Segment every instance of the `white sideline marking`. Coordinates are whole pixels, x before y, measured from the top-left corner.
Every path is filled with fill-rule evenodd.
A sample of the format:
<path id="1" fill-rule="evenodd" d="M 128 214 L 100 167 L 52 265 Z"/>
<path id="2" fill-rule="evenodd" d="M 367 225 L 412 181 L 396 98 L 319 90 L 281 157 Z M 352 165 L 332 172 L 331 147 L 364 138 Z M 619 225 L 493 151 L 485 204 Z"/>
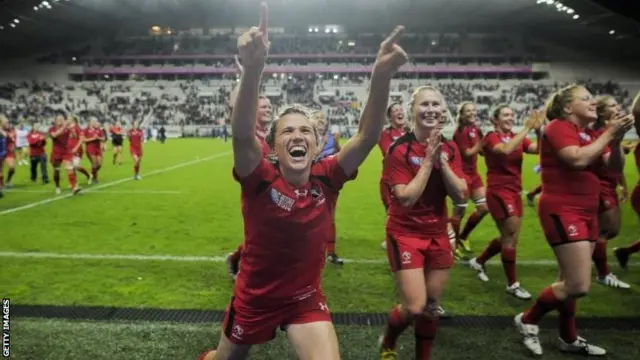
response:
<path id="1" fill-rule="evenodd" d="M 231 154 L 231 151 L 228 151 L 207 157 L 197 159 L 161 169 L 142 174 L 143 178 L 167 172 L 206 161 L 212 160 L 221 157 Z M 74 195 L 70 193 L 46 199 L 21 206 L 0 211 L 0 216 L 9 214 L 32 208 L 49 203 L 65 199 Z M 81 193 L 86 193 L 93 192 L 97 190 L 112 187 L 119 184 L 134 180 L 132 176 L 122 179 L 109 182 L 85 189 Z"/>
<path id="2" fill-rule="evenodd" d="M 226 261 L 226 256 L 183 256 L 161 255 L 112 254 L 87 254 L 32 252 L 20 252 L 0 251 L 0 257 L 11 258 L 31 258 L 54 259 L 91 260 L 116 260 L 139 261 L 156 261 L 189 262 L 209 262 L 220 263 Z M 516 264 L 526 266 L 545 266 L 543 267 L 557 266 L 556 260 L 541 259 L 539 260 L 519 260 Z M 387 259 L 344 259 L 345 263 L 360 264 L 388 264 Z M 501 265 L 500 260 L 492 260 L 487 263 L 491 265 Z M 629 266 L 638 266 L 640 263 L 634 262 L 634 263 L 629 262 Z M 456 263 L 460 265 L 466 264 L 466 262 L 457 261 Z"/>
<path id="3" fill-rule="evenodd" d="M 146 190 L 143 189 L 139 190 L 129 190 L 131 191 L 123 190 L 95 190 L 91 193 L 100 194 L 182 194 L 182 191 L 168 190 Z M 21 190 L 11 189 L 4 192 L 11 193 L 51 193 L 54 191 L 48 190 Z"/>

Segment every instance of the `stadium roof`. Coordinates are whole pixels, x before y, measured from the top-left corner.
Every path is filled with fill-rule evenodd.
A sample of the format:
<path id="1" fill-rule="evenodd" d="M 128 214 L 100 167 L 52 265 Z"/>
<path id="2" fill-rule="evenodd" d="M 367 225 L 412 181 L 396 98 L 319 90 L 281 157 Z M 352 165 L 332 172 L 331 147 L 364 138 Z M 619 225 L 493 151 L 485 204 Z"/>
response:
<path id="1" fill-rule="evenodd" d="M 333 24 L 343 25 L 347 31 L 387 32 L 396 24 L 404 24 L 410 32 L 482 32 L 521 33 L 554 43 L 565 48 L 618 59 L 640 59 L 640 13 L 634 1 L 612 0 L 397 0 L 391 2 L 386 0 L 269 0 L 270 12 L 270 26 L 306 28 L 310 25 Z M 108 36 L 145 34 L 154 25 L 176 29 L 229 27 L 253 25 L 257 20 L 259 0 L 0 0 L 0 57 L 29 53 L 41 53 Z"/>

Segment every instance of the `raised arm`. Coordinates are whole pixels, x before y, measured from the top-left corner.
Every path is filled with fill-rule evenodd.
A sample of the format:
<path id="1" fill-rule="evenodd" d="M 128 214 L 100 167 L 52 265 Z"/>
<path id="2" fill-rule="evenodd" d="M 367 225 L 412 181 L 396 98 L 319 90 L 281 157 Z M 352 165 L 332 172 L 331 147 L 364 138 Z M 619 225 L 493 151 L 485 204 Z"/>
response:
<path id="1" fill-rule="evenodd" d="M 625 133 L 633 127 L 634 120 L 633 115 L 622 115 L 616 117 L 608 122 L 607 127 L 614 132 L 614 138 L 610 145 L 611 147 L 611 151 L 607 153 L 603 154 L 603 160 L 608 167 L 613 171 L 620 173 L 622 173 L 624 169 L 625 152 L 621 143 L 624 137 Z"/>
<path id="2" fill-rule="evenodd" d="M 524 124 L 523 129 L 518 133 L 507 143 L 500 143 L 495 145 L 491 150 L 494 152 L 504 155 L 508 155 L 521 145 L 524 140 L 532 129 L 538 129 L 541 125 L 543 117 L 542 112 L 535 111 L 525 120 Z"/>
<path id="3" fill-rule="evenodd" d="M 229 97 L 228 106 L 231 112 L 233 112 L 233 108 L 234 108 L 237 97 L 238 96 L 239 86 L 236 85 L 232 90 Z M 235 66 L 237 71 L 240 76 L 242 76 L 244 69 L 239 60 L 239 59 L 237 55 L 234 56 Z"/>
<path id="4" fill-rule="evenodd" d="M 362 113 L 357 134 L 348 141 L 337 155 L 338 162 L 347 176 L 351 176 L 364 161 L 370 152 L 376 145 L 386 121 L 386 109 L 390 93 L 390 83 L 392 78 L 398 70 L 407 60 L 407 53 L 396 43 L 404 31 L 404 27 L 398 26 L 381 44 L 380 49 L 373 70 L 367 102 Z"/>
<path id="5" fill-rule="evenodd" d="M 461 151 L 461 155 L 465 156 L 466 158 L 471 157 L 480 153 L 482 148 L 482 142 L 483 141 L 479 140 L 474 145 Z"/>
<path id="6" fill-rule="evenodd" d="M 238 177 L 243 178 L 252 173 L 261 161 L 262 155 L 261 148 L 255 135 L 256 123 L 256 117 L 260 84 L 262 74 L 268 54 L 269 44 L 267 31 L 268 11 L 267 4 L 262 2 L 259 27 L 253 27 L 238 38 L 238 48 L 244 67 L 239 85 L 237 87 L 237 94 L 231 118 L 232 134 L 232 142 L 234 157 L 234 169 Z"/>
<path id="7" fill-rule="evenodd" d="M 594 162 L 600 156 L 602 156 L 603 152 L 612 141 L 617 137 L 623 136 L 631 127 L 634 121 L 630 115 L 610 121 L 607 125 L 607 130 L 591 144 L 582 147 L 575 145 L 563 147 L 557 146 L 558 150 L 558 154 L 561 159 L 570 166 L 574 168 L 581 169 L 585 168 Z M 608 166 L 614 170 L 618 169 L 622 165 L 616 160 L 620 160 L 617 155 L 611 159 L 608 152 L 603 159 Z"/>
<path id="8" fill-rule="evenodd" d="M 526 153 L 531 154 L 539 154 L 540 150 L 540 146 L 541 142 L 542 134 L 541 128 L 536 128 L 535 131 L 536 137 L 536 141 L 529 144 L 529 145 L 526 150 L 525 148 Z"/>
<path id="9" fill-rule="evenodd" d="M 84 143 L 85 141 L 85 137 L 84 132 L 81 131 L 79 136 L 79 140 L 76 146 L 72 149 L 72 153 L 74 154 L 77 153 Z"/>
<path id="10" fill-rule="evenodd" d="M 440 166 L 443 180 L 447 193 L 454 204 L 466 203 L 466 200 L 468 191 L 462 168 L 461 156 L 457 147 L 452 146 L 448 146 L 446 151 L 441 149 L 442 154 L 439 159 Z"/>
<path id="11" fill-rule="evenodd" d="M 621 138 L 619 139 L 615 139 L 610 143 L 611 151 L 603 154 L 603 160 L 609 169 L 615 172 L 622 173 L 624 169 L 625 158 L 624 151 L 621 146 Z"/>
<path id="12" fill-rule="evenodd" d="M 432 172 L 434 164 L 438 162 L 441 145 L 440 130 L 434 130 L 429 139 L 427 144 L 428 148 L 427 153 L 432 155 L 426 157 L 423 161 L 417 173 L 413 177 L 406 164 L 402 156 L 398 158 L 397 154 L 386 154 L 384 161 L 385 172 L 389 175 L 393 193 L 402 207 L 412 208 L 422 195 L 426 187 Z"/>

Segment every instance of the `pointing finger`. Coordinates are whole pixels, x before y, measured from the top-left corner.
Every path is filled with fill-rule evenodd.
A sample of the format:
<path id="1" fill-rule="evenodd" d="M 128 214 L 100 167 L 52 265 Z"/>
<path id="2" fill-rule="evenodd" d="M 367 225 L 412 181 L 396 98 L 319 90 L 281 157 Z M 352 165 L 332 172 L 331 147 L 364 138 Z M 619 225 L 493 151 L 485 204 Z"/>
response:
<path id="1" fill-rule="evenodd" d="M 261 4 L 260 15 L 259 29 L 265 34 L 266 34 L 268 25 L 268 7 L 266 2 L 262 2 Z"/>
<path id="2" fill-rule="evenodd" d="M 389 36 L 384 40 L 383 45 L 384 47 L 388 47 L 396 43 L 402 35 L 404 32 L 404 26 L 397 26 Z"/>

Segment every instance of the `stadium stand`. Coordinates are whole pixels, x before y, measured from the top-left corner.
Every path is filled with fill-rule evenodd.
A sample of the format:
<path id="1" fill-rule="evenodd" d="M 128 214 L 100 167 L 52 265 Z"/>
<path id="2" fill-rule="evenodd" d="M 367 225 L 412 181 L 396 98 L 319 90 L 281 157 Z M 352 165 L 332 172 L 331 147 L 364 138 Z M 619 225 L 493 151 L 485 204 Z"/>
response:
<path id="1" fill-rule="evenodd" d="M 172 0 L 102 2 L 73 0 L 30 1 L 0 1 L 0 111 L 14 126 L 51 125 L 58 113 L 76 114 L 83 128 L 95 116 L 104 127 L 118 121 L 126 131 L 135 120 L 151 140 L 161 132 L 171 138 L 218 137 L 220 141 L 188 139 L 145 147 L 144 182 L 131 183 L 128 153 L 121 168 L 108 150 L 100 184 L 91 180 L 78 201 L 64 189 L 61 196 L 30 178 L 18 164 L 15 180 L 0 203 L 0 262 L 6 260 L 0 279 L 0 293 L 12 298 L 15 320 L 14 347 L 19 359 L 156 359 L 193 358 L 212 342 L 211 322 L 219 329 L 232 288 L 223 256 L 242 242 L 239 188 L 231 179 L 229 96 L 240 80 L 234 64 L 238 37 L 255 18 L 245 7 L 258 1 Z M 516 132 L 530 112 L 541 108 L 552 92 L 574 83 L 584 84 L 593 95 L 608 94 L 628 109 L 639 88 L 637 22 L 599 10 L 591 1 L 565 0 L 577 10 L 552 0 L 467 0 L 397 1 L 272 0 L 275 20 L 288 25 L 270 29 L 271 48 L 260 91 L 271 101 L 274 115 L 293 102 L 324 111 L 331 132 L 337 127 L 345 140 L 356 133 L 368 93 L 372 66 L 388 24 L 403 19 L 410 26 L 401 43 L 410 59 L 392 80 L 390 100 L 407 104 L 414 89 L 424 85 L 434 85 L 447 100 L 448 121 L 443 134 L 450 138 L 456 128 L 455 115 L 461 102 L 474 102 L 481 130 L 491 130 L 490 113 L 497 104 L 507 104 L 516 113 Z M 345 188 L 336 219 L 340 250 L 346 257 L 345 268 L 327 266 L 323 285 L 330 300 L 344 359 L 365 360 L 381 357 L 375 341 L 388 318 L 385 312 L 396 301 L 386 259 L 379 249 L 385 215 L 377 197 L 381 155 L 378 149 L 358 175 L 358 185 Z M 484 358 L 527 359 L 514 337 L 513 316 L 525 306 L 518 300 L 504 299 L 504 289 L 491 282 L 481 289 L 467 268 L 457 266 L 443 304 L 454 316 L 444 322 L 434 359 Z M 579 306 L 581 334 L 605 344 L 613 360 L 640 359 L 640 352 L 632 346 L 640 328 L 638 300 L 638 260 L 622 277 L 634 285 L 628 293 L 594 284 L 590 298 Z M 536 292 L 556 275 L 556 263 L 543 238 L 534 209 L 524 208 L 520 274 Z M 618 246 L 637 238 L 636 217 L 625 202 Z M 539 185 L 539 156 L 525 156 L 522 169 L 523 188 Z M 256 351 L 258 359 L 290 359 L 293 353 L 278 337 L 274 345 Z M 474 251 L 497 234 L 493 223 L 486 219 L 474 236 Z M 627 159 L 627 174 L 632 189 L 638 174 Z M 400 358 L 409 358 L 414 348 L 403 342 Z M 544 330 L 556 327 L 554 318 L 541 322 Z M 624 139 L 637 141 L 636 131 L 629 131 Z"/>

